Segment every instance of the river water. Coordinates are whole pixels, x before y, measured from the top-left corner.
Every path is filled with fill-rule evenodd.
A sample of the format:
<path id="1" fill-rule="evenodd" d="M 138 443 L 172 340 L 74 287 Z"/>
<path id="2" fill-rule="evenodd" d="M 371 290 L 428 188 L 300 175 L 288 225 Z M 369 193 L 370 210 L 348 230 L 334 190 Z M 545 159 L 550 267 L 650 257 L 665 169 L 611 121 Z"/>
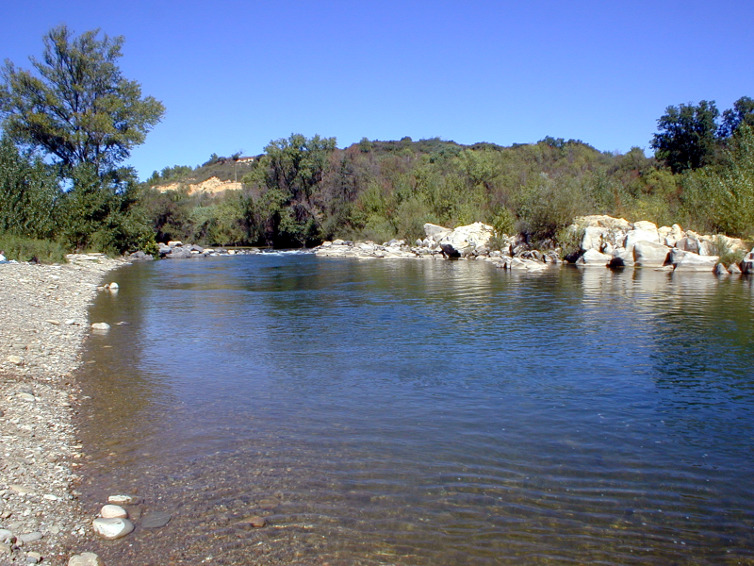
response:
<path id="1" fill-rule="evenodd" d="M 110 493 L 137 493 L 143 503 L 131 509 L 137 531 L 122 540 L 91 543 L 107 564 L 170 565 L 220 564 L 441 565 L 475 564 L 753 564 L 754 552 L 754 299 L 751 280 L 643 271 L 555 269 L 539 275 L 508 273 L 481 262 L 322 259 L 311 255 L 267 254 L 254 256 L 140 264 L 117 270 L 118 295 L 101 294 L 90 312 L 92 320 L 111 323 L 111 332 L 89 337 L 81 379 L 88 400 L 79 422 L 85 452 L 83 502 L 93 517 Z M 148 530 L 139 523 L 157 511 L 170 514 L 168 526 Z M 253 515 L 266 517 L 267 526 L 254 529 L 244 522 Z"/>

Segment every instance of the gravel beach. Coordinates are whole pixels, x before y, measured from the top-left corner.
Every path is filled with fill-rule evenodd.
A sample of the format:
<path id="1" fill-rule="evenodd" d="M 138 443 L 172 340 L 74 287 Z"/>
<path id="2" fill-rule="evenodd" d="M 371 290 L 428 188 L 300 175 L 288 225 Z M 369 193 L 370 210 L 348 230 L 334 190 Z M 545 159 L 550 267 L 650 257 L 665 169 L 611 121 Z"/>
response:
<path id="1" fill-rule="evenodd" d="M 0 564 L 67 564 L 72 555 L 86 551 L 86 540 L 92 536 L 91 517 L 85 517 L 76 499 L 78 461 L 82 456 L 71 419 L 80 401 L 73 373 L 80 362 L 81 347 L 89 329 L 88 308 L 105 279 L 107 272 L 125 264 L 123 259 L 111 259 L 98 254 L 77 254 L 69 257 L 66 265 L 0 264 Z"/>

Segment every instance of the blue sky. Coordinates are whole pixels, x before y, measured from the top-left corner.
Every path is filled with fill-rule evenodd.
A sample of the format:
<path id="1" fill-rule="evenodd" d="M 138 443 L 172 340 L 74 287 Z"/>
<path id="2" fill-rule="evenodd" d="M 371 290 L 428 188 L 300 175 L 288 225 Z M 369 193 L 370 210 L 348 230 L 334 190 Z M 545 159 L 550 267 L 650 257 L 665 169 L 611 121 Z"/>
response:
<path id="1" fill-rule="evenodd" d="M 97 28 L 110 35 L 124 35 L 126 40 L 121 66 L 126 77 L 140 82 L 144 92 L 164 102 L 167 113 L 129 160 L 143 178 L 168 165 L 198 165 L 214 154 L 261 154 L 269 141 L 296 133 L 336 137 L 340 148 L 366 138 L 385 140 L 438 137 L 466 144 L 483 141 L 504 145 L 535 142 L 547 136 L 579 139 L 603 151 L 628 151 L 633 145 L 646 149 L 666 106 L 714 99 L 721 112 L 742 96 L 753 96 L 754 4 L 749 0 L 708 0 L 611 2 L 607 0 L 534 1 L 326 1 L 170 2 L 134 0 L 128 2 L 30 1 L 6 3 L 2 10 L 5 26 L 0 38 L 0 57 L 29 68 L 28 55 L 41 55 L 43 34 L 61 22 L 78 33 Z"/>

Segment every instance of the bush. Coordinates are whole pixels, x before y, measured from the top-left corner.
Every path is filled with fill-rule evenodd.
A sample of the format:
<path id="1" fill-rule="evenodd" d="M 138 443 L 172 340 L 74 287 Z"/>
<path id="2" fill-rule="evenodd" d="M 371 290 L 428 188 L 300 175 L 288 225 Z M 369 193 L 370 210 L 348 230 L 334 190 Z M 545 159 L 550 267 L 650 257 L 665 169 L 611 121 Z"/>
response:
<path id="1" fill-rule="evenodd" d="M 0 250 L 4 250 L 6 256 L 9 260 L 14 259 L 21 262 L 60 263 L 65 263 L 66 250 L 60 243 L 52 241 L 35 239 L 12 235 L 6 233 L 0 235 Z"/>

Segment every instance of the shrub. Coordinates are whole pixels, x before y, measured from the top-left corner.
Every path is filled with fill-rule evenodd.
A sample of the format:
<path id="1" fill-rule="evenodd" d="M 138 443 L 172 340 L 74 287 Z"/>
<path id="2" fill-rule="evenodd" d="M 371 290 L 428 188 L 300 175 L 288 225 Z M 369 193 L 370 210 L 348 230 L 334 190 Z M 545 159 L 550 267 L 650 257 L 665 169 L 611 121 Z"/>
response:
<path id="1" fill-rule="evenodd" d="M 60 243 L 52 241 L 35 239 L 12 235 L 6 233 L 0 235 L 0 250 L 4 250 L 7 258 L 23 262 L 36 261 L 43 263 L 65 263 L 66 250 Z"/>

